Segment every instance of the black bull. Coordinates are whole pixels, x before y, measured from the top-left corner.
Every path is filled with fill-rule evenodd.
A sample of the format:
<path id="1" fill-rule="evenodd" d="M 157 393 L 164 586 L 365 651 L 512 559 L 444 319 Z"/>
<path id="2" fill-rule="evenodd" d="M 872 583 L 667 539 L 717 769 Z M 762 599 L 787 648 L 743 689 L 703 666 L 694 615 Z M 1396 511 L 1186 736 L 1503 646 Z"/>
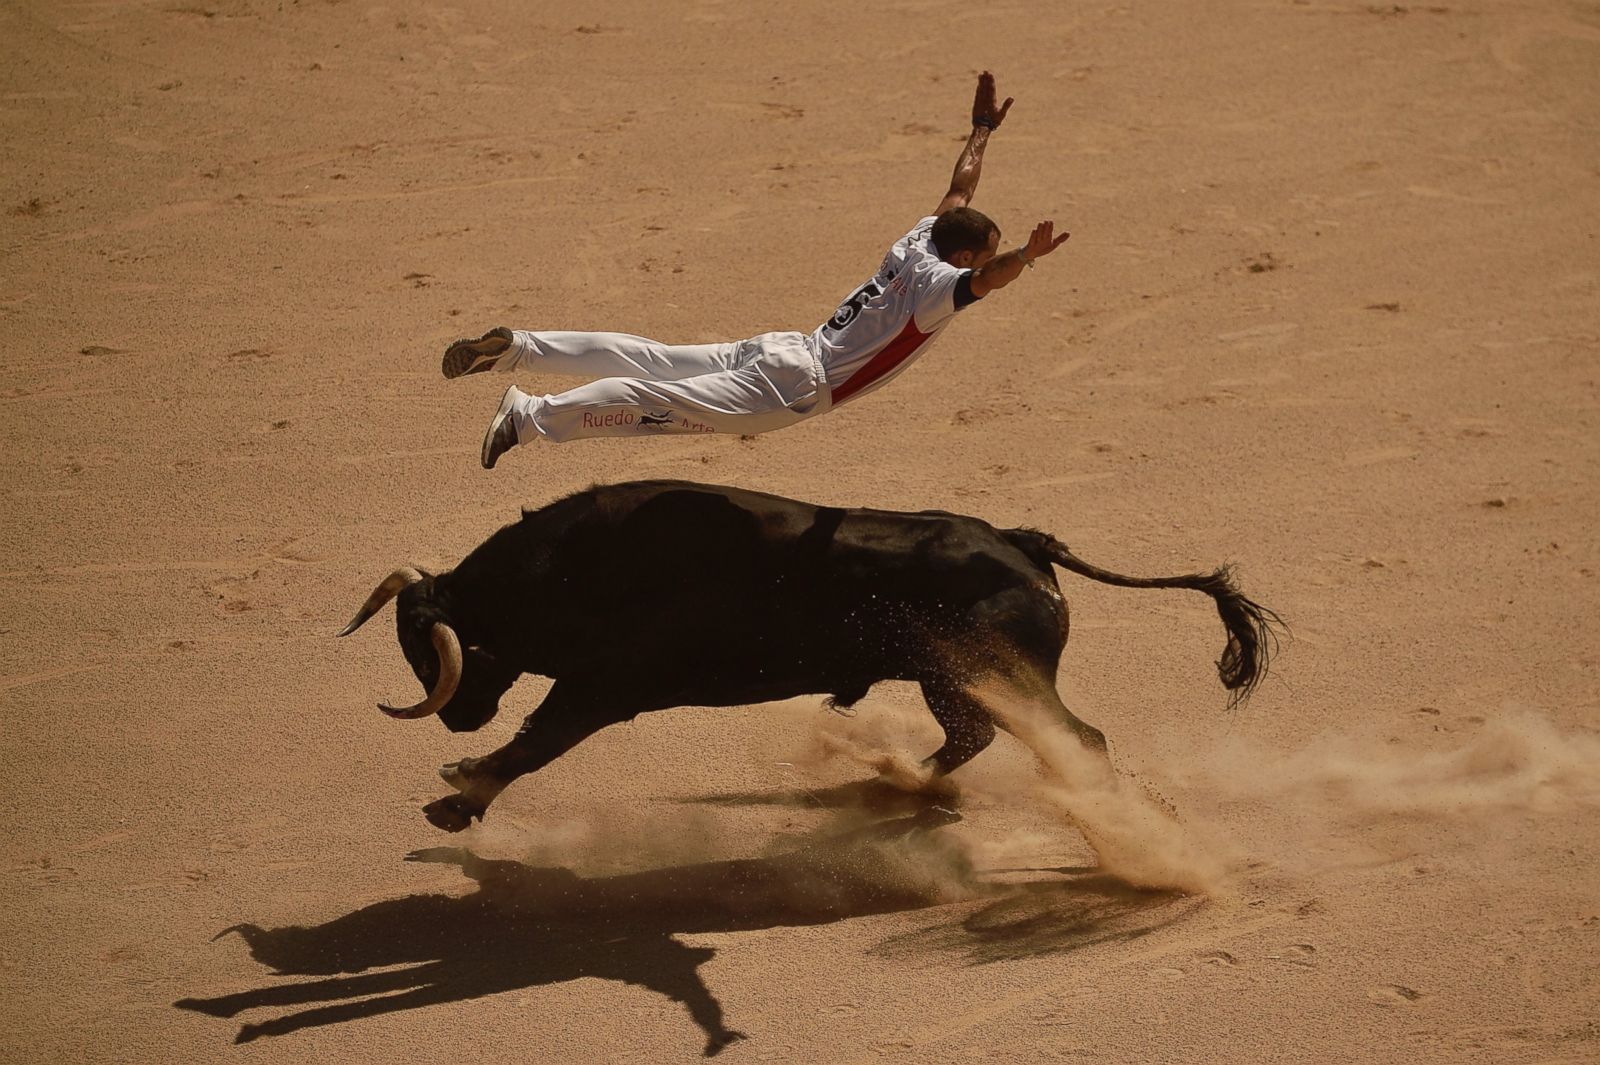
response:
<path id="1" fill-rule="evenodd" d="M 947 739 L 925 764 L 936 774 L 948 774 L 990 745 L 997 722 L 976 693 L 997 685 L 1049 703 L 1049 712 L 1087 744 L 1104 752 L 1104 736 L 1062 706 L 1053 685 L 1068 633 L 1068 611 L 1052 566 L 1122 587 L 1198 589 L 1214 598 L 1229 639 L 1217 666 L 1223 685 L 1243 699 L 1265 674 L 1276 615 L 1241 595 L 1225 571 L 1154 579 L 1128 578 L 1084 563 L 1053 537 L 1032 529 L 999 530 L 976 518 L 940 512 L 906 513 L 818 506 L 734 488 L 658 480 L 596 487 L 524 513 L 443 574 L 398 569 L 380 584 L 341 635 L 349 635 L 396 594 L 398 635 L 405 656 L 429 695 L 412 708 L 382 708 L 397 718 L 438 715 L 452 731 L 475 731 L 496 715 L 499 699 L 524 672 L 554 679 L 546 698 L 509 743 L 486 756 L 448 765 L 440 772 L 457 793 L 427 805 L 425 815 L 438 828 L 461 831 L 514 779 L 543 767 L 598 730 L 642 713 L 685 705 L 733 706 L 822 694 L 847 707 L 883 680 L 916 681 Z"/>

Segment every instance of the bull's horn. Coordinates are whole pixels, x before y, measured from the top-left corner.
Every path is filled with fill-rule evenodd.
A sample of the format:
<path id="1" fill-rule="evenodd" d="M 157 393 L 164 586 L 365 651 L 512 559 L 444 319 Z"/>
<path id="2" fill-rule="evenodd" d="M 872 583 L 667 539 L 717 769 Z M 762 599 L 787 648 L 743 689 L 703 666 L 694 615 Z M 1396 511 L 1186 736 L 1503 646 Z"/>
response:
<path id="1" fill-rule="evenodd" d="M 347 626 L 336 635 L 340 637 L 349 635 L 363 624 L 402 589 L 423 579 L 421 574 L 415 569 L 410 567 L 400 567 L 380 582 Z"/>
<path id="2" fill-rule="evenodd" d="M 434 622 L 431 631 L 431 638 L 439 663 L 440 675 L 432 691 L 423 701 L 410 707 L 396 708 L 380 703 L 379 708 L 391 717 L 403 719 L 413 719 L 429 716 L 438 712 L 453 697 L 459 684 L 463 669 L 462 654 L 458 639 L 452 629 L 442 622 Z"/>

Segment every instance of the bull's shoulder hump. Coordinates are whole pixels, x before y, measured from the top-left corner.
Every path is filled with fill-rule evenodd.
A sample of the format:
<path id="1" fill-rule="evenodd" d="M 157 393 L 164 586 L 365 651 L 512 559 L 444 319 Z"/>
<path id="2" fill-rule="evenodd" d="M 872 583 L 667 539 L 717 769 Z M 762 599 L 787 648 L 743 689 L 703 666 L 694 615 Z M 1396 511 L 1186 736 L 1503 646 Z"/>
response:
<path id="1" fill-rule="evenodd" d="M 552 505 L 578 498 L 589 498 L 600 504 L 611 506 L 637 505 L 664 495 L 696 496 L 724 500 L 759 509 L 764 505 L 786 507 L 812 507 L 808 503 L 772 494 L 731 486 L 674 479 L 652 479 L 593 486 L 556 501 Z M 546 508 L 524 507 L 524 513 L 533 513 Z"/>

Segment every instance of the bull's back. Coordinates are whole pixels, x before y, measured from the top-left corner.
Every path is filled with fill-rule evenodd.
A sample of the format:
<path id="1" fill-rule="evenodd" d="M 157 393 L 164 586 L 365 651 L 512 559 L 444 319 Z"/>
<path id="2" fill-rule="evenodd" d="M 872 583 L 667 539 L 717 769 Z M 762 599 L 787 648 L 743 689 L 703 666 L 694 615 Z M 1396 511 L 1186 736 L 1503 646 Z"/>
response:
<path id="1" fill-rule="evenodd" d="M 638 626 L 669 642 L 769 640 L 819 632 L 841 634 L 878 624 L 902 624 L 921 616 L 951 616 L 1003 589 L 1037 578 L 1036 567 L 1002 534 L 978 519 L 939 512 L 913 513 L 819 506 L 764 493 L 688 482 L 638 482 L 597 489 L 590 516 L 566 535 L 557 565 L 582 592 L 572 598 L 574 607 L 607 618 L 607 625 Z"/>

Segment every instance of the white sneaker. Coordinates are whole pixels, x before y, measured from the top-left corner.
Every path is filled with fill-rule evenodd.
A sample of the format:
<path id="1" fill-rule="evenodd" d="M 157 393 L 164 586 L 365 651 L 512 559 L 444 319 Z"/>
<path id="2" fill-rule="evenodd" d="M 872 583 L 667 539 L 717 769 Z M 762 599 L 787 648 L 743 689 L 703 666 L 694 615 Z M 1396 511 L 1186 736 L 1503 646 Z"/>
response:
<path id="1" fill-rule="evenodd" d="M 491 370 L 505 353 L 510 350 L 514 339 L 512 331 L 505 327 L 496 327 L 477 339 L 460 339 L 449 345 L 442 358 L 441 369 L 444 377 L 450 379 Z"/>
<path id="2" fill-rule="evenodd" d="M 481 454 L 481 464 L 484 469 L 492 469 L 500 456 L 520 442 L 512 414 L 514 405 L 527 396 L 513 384 L 505 391 L 496 414 L 491 421 L 483 439 Z"/>

